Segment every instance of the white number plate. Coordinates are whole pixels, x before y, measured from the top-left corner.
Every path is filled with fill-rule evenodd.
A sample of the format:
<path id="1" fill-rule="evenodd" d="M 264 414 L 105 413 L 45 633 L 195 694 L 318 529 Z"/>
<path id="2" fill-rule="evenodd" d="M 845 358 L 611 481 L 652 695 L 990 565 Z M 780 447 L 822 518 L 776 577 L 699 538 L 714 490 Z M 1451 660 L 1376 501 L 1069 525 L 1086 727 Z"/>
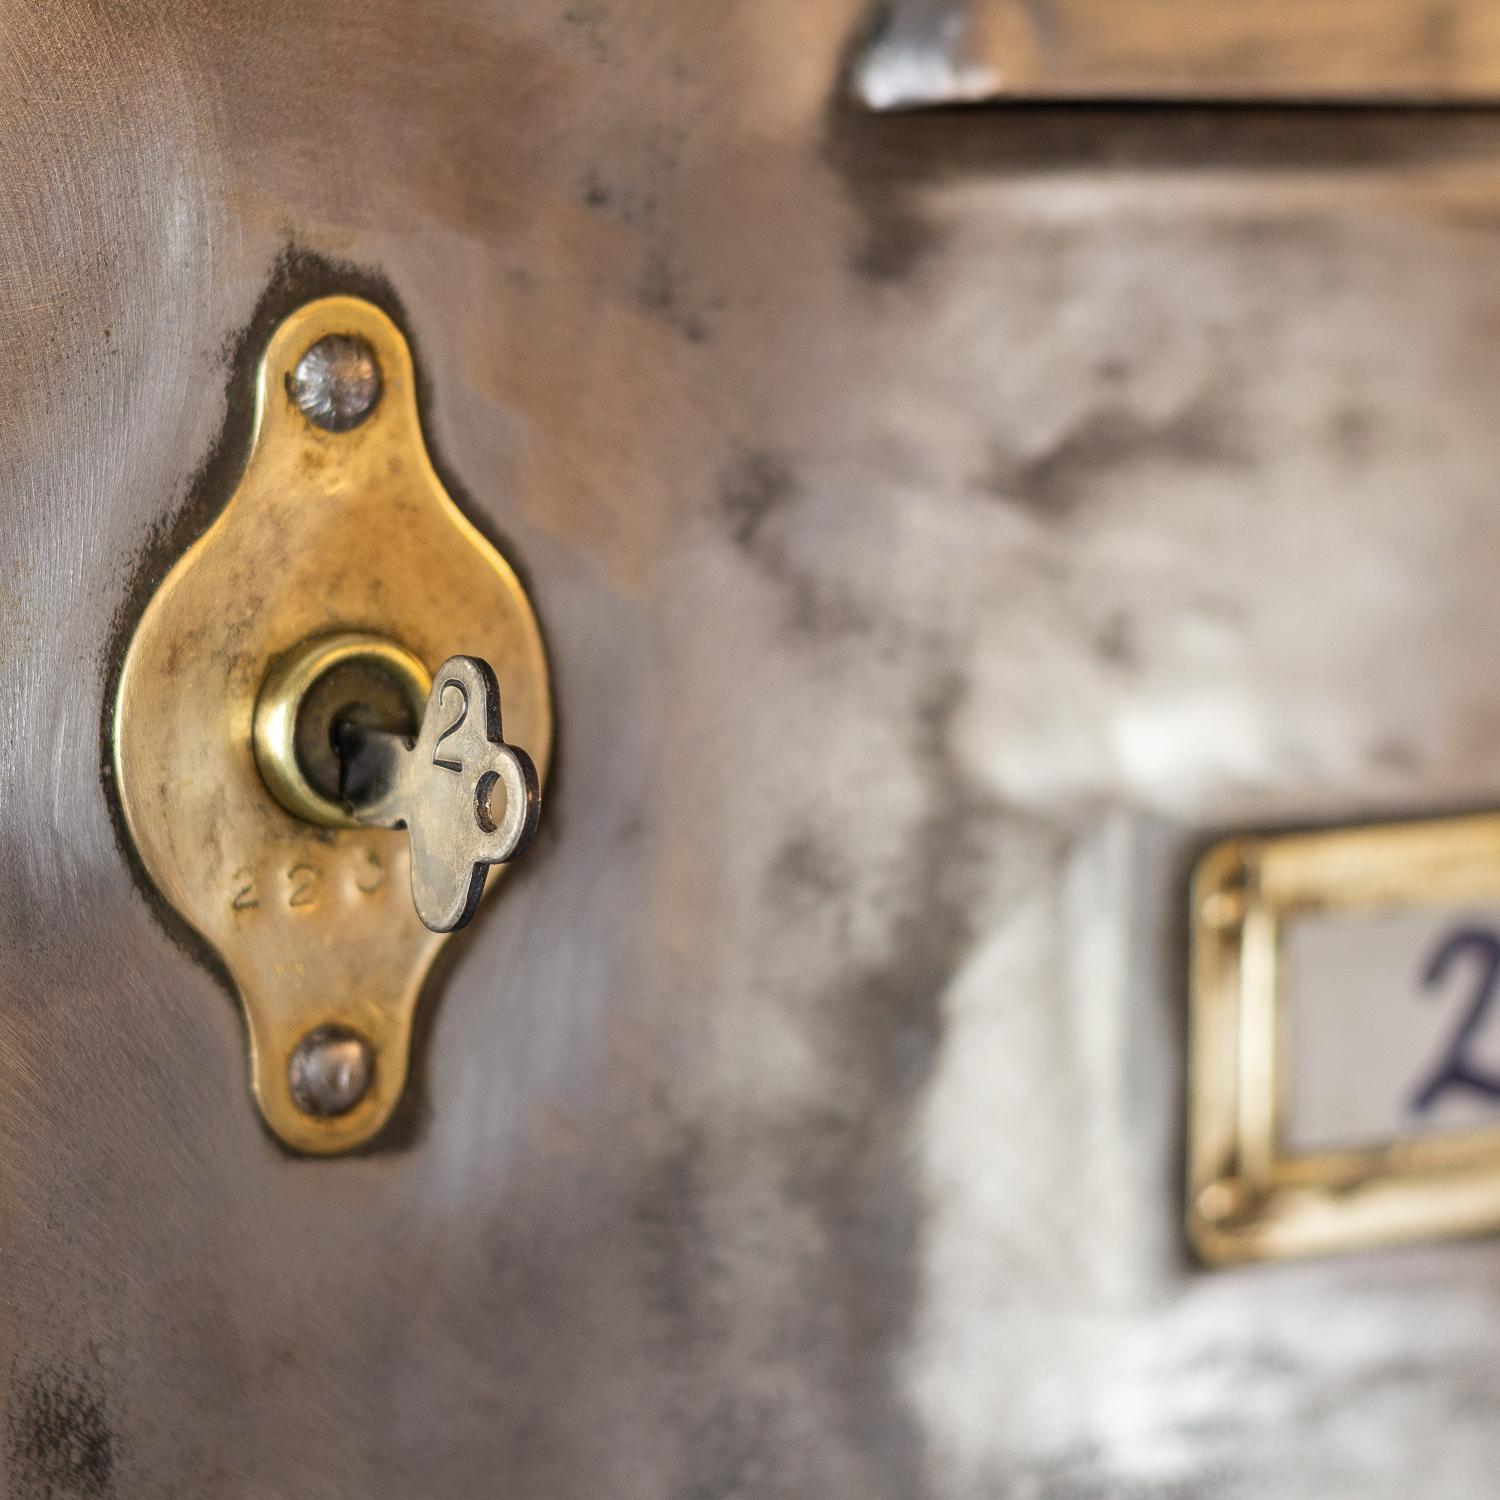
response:
<path id="1" fill-rule="evenodd" d="M 1378 1146 L 1408 1135 L 1500 1125 L 1500 932 L 1500 908 L 1321 914 L 1293 918 L 1284 925 L 1281 979 L 1285 1044 L 1285 1147 L 1291 1152 Z"/>

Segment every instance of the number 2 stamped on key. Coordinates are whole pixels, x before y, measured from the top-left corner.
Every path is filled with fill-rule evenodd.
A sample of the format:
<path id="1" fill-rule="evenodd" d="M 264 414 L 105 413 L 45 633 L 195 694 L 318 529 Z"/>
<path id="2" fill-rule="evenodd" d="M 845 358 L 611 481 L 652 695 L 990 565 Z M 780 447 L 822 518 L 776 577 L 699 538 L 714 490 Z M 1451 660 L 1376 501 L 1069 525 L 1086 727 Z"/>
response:
<path id="1" fill-rule="evenodd" d="M 541 806 L 537 771 L 528 753 L 503 741 L 499 685 L 492 669 L 478 657 L 452 656 L 437 670 L 416 739 L 349 725 L 340 732 L 344 798 L 357 822 L 369 826 L 408 829 L 411 852 L 412 894 L 420 920 L 434 932 L 449 932 L 468 923 L 480 902 L 489 865 L 509 862 L 524 852 L 536 828 Z"/>

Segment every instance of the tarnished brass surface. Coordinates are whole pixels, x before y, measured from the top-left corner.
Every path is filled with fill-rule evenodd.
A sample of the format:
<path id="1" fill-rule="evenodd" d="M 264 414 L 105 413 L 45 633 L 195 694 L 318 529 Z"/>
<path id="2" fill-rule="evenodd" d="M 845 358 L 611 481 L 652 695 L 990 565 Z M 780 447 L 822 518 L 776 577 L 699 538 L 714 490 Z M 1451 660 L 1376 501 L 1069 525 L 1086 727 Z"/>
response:
<path id="1" fill-rule="evenodd" d="M 1301 913 L 1480 902 L 1500 898 L 1500 815 L 1479 816 L 1234 840 L 1216 846 L 1202 861 L 1194 878 L 1188 1189 L 1188 1232 L 1198 1253 L 1210 1263 L 1224 1264 L 1470 1233 L 1500 1227 L 1500 1130 L 1401 1139 L 1380 1147 L 1291 1154 L 1283 1146 L 1284 1081 L 1287 1063 L 1280 974 L 1281 936 L 1286 920 Z"/>
<path id="2" fill-rule="evenodd" d="M 449 499 L 427 456 L 419 423 L 410 350 L 390 318 L 362 299 L 329 296 L 300 308 L 276 329 L 257 373 L 255 432 L 242 477 L 223 513 L 174 567 L 146 609 L 128 649 L 117 695 L 114 752 L 119 799 L 143 862 L 167 901 L 221 954 L 243 1000 L 250 1043 L 252 1088 L 267 1123 L 285 1143 L 303 1152 L 332 1154 L 368 1142 L 389 1119 L 406 1082 L 411 1025 L 419 987 L 440 942 L 413 912 L 404 835 L 366 829 L 333 831 L 292 816 L 270 795 L 257 767 L 251 732 L 256 699 L 274 664 L 301 641 L 333 632 L 368 631 L 398 642 L 424 663 L 437 663 L 461 648 L 483 653 L 505 682 L 510 723 L 544 773 L 552 738 L 547 668 L 537 621 L 514 573 Z M 288 376 L 304 351 L 325 335 L 353 333 L 369 341 L 381 365 L 382 397 L 364 422 L 348 431 L 327 431 L 306 419 L 288 394 Z M 375 1054 L 373 1082 L 359 1104 L 341 1117 L 316 1117 L 296 1107 L 288 1083 L 288 1061 L 300 1038 L 321 1025 L 347 1027 L 367 1039 Z"/>

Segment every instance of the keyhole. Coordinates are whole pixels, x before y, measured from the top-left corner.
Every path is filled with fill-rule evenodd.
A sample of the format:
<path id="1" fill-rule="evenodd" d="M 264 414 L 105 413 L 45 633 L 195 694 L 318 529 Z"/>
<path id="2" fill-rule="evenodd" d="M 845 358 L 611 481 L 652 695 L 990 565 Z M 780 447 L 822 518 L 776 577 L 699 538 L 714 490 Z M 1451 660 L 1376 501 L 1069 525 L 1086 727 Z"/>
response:
<path id="1" fill-rule="evenodd" d="M 508 798 L 499 772 L 491 770 L 484 773 L 479 779 L 476 786 L 476 817 L 480 827 L 485 833 L 494 833 L 500 825 Z M 501 800 L 500 817 L 496 817 L 492 802 L 497 786 L 500 792 Z"/>
<path id="2" fill-rule="evenodd" d="M 298 707 L 293 745 L 299 766 L 311 787 L 321 795 L 338 801 L 342 766 L 337 737 L 342 726 L 380 730 L 413 738 L 419 729 L 421 704 L 413 705 L 402 678 L 377 658 L 356 656 L 329 669 L 313 682 Z"/>
<path id="3" fill-rule="evenodd" d="M 341 797 L 342 758 L 337 737 L 344 726 L 381 730 L 412 738 L 419 731 L 431 682 L 418 659 L 393 642 L 374 635 L 344 632 L 304 640 L 273 665 L 257 700 L 253 728 L 256 760 L 267 786 L 286 810 L 305 820 L 328 827 L 357 827 L 345 809 Z"/>

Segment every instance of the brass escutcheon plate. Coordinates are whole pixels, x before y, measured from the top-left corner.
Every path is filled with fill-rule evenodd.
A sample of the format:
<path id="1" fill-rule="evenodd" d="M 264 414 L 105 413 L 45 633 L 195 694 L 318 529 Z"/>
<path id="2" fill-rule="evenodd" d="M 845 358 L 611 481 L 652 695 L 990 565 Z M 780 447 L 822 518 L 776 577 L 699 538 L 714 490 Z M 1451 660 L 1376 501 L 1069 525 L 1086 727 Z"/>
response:
<path id="1" fill-rule="evenodd" d="M 444 937 L 426 930 L 414 911 L 405 832 L 318 827 L 287 812 L 268 791 L 257 767 L 252 728 L 256 699 L 273 665 L 307 638 L 351 630 L 394 640 L 430 669 L 457 652 L 480 655 L 494 666 L 501 685 L 507 731 L 545 775 L 553 739 L 549 679 L 538 623 L 514 571 L 456 507 L 434 472 L 421 432 L 410 349 L 394 322 L 365 300 L 340 295 L 306 304 L 275 329 L 256 375 L 254 434 L 240 482 L 216 522 L 180 558 L 147 606 L 125 656 L 115 705 L 113 766 L 125 821 L 147 871 L 171 906 L 217 950 L 239 991 L 248 1030 L 252 1090 L 269 1129 L 296 1151 L 329 1155 L 365 1145 L 386 1125 L 406 1086 L 413 1015 L 422 981 Z M 332 333 L 366 339 L 380 366 L 381 394 L 370 415 L 347 431 L 314 426 L 290 396 L 289 379 L 305 350 Z M 315 1117 L 293 1103 L 288 1059 L 306 1033 L 328 1026 L 352 1029 L 370 1042 L 374 1079 L 360 1102 L 343 1115 Z"/>

